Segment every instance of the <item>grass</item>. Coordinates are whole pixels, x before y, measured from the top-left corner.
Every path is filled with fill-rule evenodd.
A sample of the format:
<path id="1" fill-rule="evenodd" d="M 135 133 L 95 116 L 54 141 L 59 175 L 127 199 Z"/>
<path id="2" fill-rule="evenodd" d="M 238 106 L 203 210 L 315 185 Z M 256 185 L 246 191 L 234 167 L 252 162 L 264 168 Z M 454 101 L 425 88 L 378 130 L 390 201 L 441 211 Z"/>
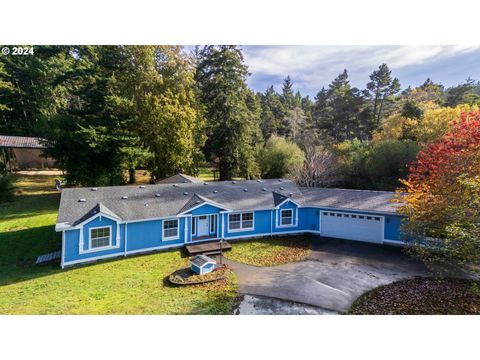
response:
<path id="1" fill-rule="evenodd" d="M 480 283 L 476 281 L 454 278 L 439 279 L 429 278 L 413 278 L 415 279 L 402 280 L 383 286 L 374 289 L 360 296 L 352 305 L 349 311 L 350 314 L 381 315 L 446 315 L 453 314 L 457 315 L 480 314 Z"/>
<path id="2" fill-rule="evenodd" d="M 275 266 L 301 260 L 307 256 L 311 249 L 311 239 L 307 236 L 284 237 L 262 238 L 263 239 L 236 242 L 232 246 L 231 251 L 225 253 L 226 258 L 245 264 L 257 266 Z"/>
<path id="3" fill-rule="evenodd" d="M 0 204 L 0 314 L 230 314 L 236 294 L 236 281 L 233 273 L 228 279 L 213 283 L 186 287 L 176 287 L 169 284 L 167 278 L 173 271 L 188 265 L 188 259 L 183 257 L 179 250 L 101 262 L 63 270 L 57 264 L 41 266 L 34 265 L 36 257 L 44 253 L 61 249 L 61 240 L 59 234 L 53 232 L 57 214 L 59 195 L 54 189 L 54 178 L 46 176 L 18 177 L 16 183 L 20 190 L 13 203 Z"/>

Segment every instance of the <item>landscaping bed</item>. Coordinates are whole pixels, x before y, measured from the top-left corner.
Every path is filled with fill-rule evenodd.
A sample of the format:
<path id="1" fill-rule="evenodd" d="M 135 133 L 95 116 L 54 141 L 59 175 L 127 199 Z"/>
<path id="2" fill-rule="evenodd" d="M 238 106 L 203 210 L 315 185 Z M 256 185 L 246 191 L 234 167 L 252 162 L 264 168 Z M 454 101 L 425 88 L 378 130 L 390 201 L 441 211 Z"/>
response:
<path id="1" fill-rule="evenodd" d="M 257 266 L 275 266 L 301 260 L 307 256 L 310 252 L 312 242 L 310 237 L 306 236 L 287 236 L 283 237 L 278 237 L 266 238 L 244 241 L 232 241 L 232 248 L 230 252 L 224 254 L 226 258 L 245 264 Z"/>
<path id="2" fill-rule="evenodd" d="M 186 268 L 180 269 L 176 271 L 169 276 L 169 280 L 172 284 L 179 285 L 189 285 L 202 284 L 225 279 L 229 276 L 231 271 L 226 267 L 216 268 L 214 271 L 201 275 L 199 275 L 193 272 L 190 268 Z"/>
<path id="3" fill-rule="evenodd" d="M 416 278 L 400 281 L 373 289 L 373 290 L 364 294 L 356 300 L 350 309 L 349 314 L 384 315 L 390 314 L 397 315 L 415 315 L 480 314 L 480 283 L 475 281 L 462 279 L 451 279 Z"/>

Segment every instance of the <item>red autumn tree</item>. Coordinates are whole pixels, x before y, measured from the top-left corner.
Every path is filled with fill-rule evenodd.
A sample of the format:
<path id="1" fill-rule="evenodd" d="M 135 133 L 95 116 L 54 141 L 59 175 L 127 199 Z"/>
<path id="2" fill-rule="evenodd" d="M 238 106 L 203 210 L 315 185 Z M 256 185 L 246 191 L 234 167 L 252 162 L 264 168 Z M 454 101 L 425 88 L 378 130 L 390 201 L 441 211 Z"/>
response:
<path id="1" fill-rule="evenodd" d="M 458 262 L 474 262 L 480 260 L 480 126 L 480 111 L 462 115 L 460 120 L 452 123 L 446 134 L 420 151 L 416 160 L 411 164 L 409 177 L 402 181 L 404 188 L 397 191 L 397 198 L 403 202 L 399 211 L 408 217 L 403 229 L 407 239 L 411 243 L 415 252 L 427 258 L 432 254 L 431 248 L 442 249 L 441 253 Z"/>

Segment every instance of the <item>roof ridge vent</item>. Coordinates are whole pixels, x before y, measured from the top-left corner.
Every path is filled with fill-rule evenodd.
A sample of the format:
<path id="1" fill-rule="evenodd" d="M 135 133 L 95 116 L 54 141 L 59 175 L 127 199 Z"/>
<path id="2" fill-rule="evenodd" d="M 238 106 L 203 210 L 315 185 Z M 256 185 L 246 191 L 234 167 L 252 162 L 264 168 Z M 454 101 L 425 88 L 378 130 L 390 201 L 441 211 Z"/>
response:
<path id="1" fill-rule="evenodd" d="M 290 191 L 289 196 L 292 197 L 293 195 L 292 191 L 291 193 Z"/>
<path id="2" fill-rule="evenodd" d="M 186 195 L 190 194 L 189 193 L 185 191 L 183 194 Z"/>
<path id="3" fill-rule="evenodd" d="M 162 194 L 159 193 L 155 194 L 155 198 L 156 196 L 157 198 L 161 196 L 161 195 Z"/>
<path id="4" fill-rule="evenodd" d="M 280 190 L 285 190 L 284 187 L 280 187 Z"/>
<path id="5" fill-rule="evenodd" d="M 214 194 L 218 193 L 218 190 L 214 190 L 213 193 L 216 193 Z"/>
<path id="6" fill-rule="evenodd" d="M 145 187 L 145 185 L 140 185 L 139 187 L 140 189 L 144 189 Z"/>
<path id="7" fill-rule="evenodd" d="M 238 183 L 235 181 L 230 182 L 233 184 L 234 184 Z"/>
<path id="8" fill-rule="evenodd" d="M 86 202 L 86 199 L 85 198 L 81 198 L 77 201 L 80 202 Z"/>
<path id="9" fill-rule="evenodd" d="M 178 184 L 173 184 L 173 187 L 178 187 Z"/>
<path id="10" fill-rule="evenodd" d="M 244 192 L 248 192 L 248 189 L 246 188 L 243 189 Z"/>
<path id="11" fill-rule="evenodd" d="M 125 195 L 120 198 L 123 200 L 129 199 L 128 198 L 128 196 L 125 196 Z"/>
<path id="12" fill-rule="evenodd" d="M 209 185 L 208 182 L 204 182 L 204 185 Z"/>
<path id="13" fill-rule="evenodd" d="M 260 183 L 263 181 L 261 179 L 257 179 L 257 182 Z"/>
<path id="14" fill-rule="evenodd" d="M 91 190 L 92 191 L 96 191 L 99 190 L 95 187 L 92 187 Z"/>
<path id="15" fill-rule="evenodd" d="M 267 189 L 265 188 L 263 188 L 262 191 L 267 191 Z"/>

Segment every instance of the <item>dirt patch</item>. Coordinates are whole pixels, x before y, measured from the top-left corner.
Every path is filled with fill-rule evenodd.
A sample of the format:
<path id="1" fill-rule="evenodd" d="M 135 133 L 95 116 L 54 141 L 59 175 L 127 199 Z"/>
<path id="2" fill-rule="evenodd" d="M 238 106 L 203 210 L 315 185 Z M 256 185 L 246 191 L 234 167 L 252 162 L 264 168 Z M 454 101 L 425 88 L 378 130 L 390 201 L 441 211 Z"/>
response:
<path id="1" fill-rule="evenodd" d="M 350 314 L 360 314 L 383 315 L 390 314 L 397 315 L 415 315 L 480 314 L 480 282 L 471 280 L 461 279 L 449 279 L 416 278 L 412 279 L 399 281 L 388 285 L 382 286 L 364 294 L 355 301 L 349 311 Z"/>

